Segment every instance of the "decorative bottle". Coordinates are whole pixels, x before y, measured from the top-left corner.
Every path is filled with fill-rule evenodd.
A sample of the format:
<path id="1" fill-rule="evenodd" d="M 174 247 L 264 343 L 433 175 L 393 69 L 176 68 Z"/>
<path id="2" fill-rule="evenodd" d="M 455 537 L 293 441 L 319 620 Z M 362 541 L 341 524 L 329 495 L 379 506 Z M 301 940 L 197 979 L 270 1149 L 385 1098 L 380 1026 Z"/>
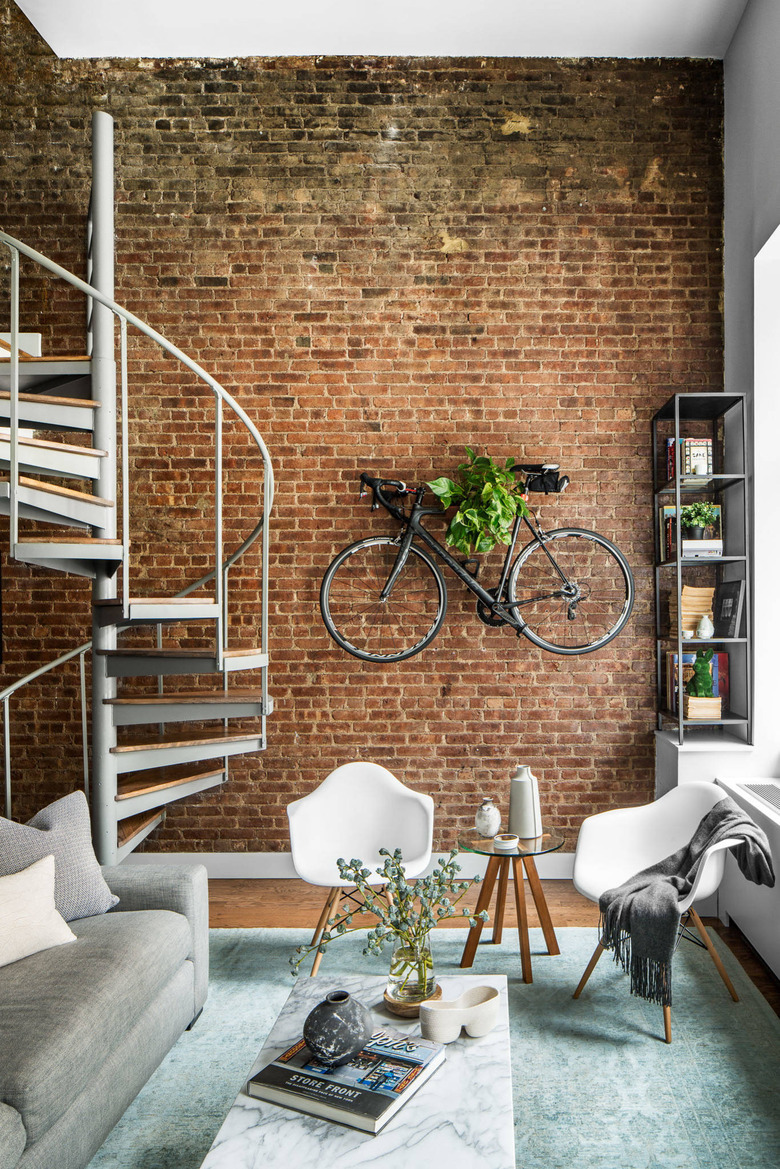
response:
<path id="1" fill-rule="evenodd" d="M 701 618 L 697 626 L 696 635 L 698 639 L 709 639 L 713 637 L 714 633 L 714 625 L 708 614 L 704 614 Z"/>
<path id="2" fill-rule="evenodd" d="M 535 838 L 542 835 L 542 823 L 537 779 L 532 773 L 529 765 L 518 765 L 510 780 L 510 797 L 509 830 L 521 839 Z"/>
<path id="3" fill-rule="evenodd" d="M 345 990 L 337 990 L 332 992 L 310 1012 L 303 1024 L 303 1039 L 316 1058 L 325 1065 L 337 1066 L 353 1058 L 369 1040 L 373 1032 L 373 1022 L 368 1010 Z"/>
<path id="4" fill-rule="evenodd" d="M 493 838 L 499 831 L 501 824 L 501 812 L 493 803 L 491 797 L 484 797 L 475 815 L 475 827 L 480 836 L 486 838 Z"/>

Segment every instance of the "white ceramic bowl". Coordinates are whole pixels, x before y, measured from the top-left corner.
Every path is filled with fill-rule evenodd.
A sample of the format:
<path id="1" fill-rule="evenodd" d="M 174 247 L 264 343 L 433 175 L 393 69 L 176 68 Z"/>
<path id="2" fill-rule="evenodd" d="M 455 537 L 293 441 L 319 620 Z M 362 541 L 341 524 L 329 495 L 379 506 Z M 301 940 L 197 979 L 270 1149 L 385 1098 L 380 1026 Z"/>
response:
<path id="1" fill-rule="evenodd" d="M 468 989 L 456 999 L 449 1001 L 439 1000 L 421 1004 L 419 1013 L 422 1037 L 440 1043 L 448 1043 L 460 1037 L 461 1028 L 465 1027 L 468 1035 L 475 1037 L 486 1035 L 498 1022 L 499 990 L 488 986 L 476 986 Z"/>

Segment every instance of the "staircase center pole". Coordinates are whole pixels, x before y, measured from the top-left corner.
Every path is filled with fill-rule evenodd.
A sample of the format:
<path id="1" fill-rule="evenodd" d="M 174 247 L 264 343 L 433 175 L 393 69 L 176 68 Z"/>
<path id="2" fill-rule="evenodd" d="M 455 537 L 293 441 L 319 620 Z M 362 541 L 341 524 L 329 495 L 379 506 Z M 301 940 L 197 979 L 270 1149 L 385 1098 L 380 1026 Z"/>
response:
<path id="1" fill-rule="evenodd" d="M 117 851 L 116 812 L 116 764 L 110 751 L 117 741 L 110 708 L 103 701 L 116 695 L 116 681 L 107 675 L 107 658 L 98 651 L 116 649 L 116 628 L 112 625 L 102 627 L 95 618 L 93 605 L 92 703 L 92 773 L 91 800 L 94 844 L 100 864 L 115 864 Z M 101 474 L 95 486 L 96 494 L 117 503 L 117 431 L 115 338 L 114 315 L 109 309 L 93 301 L 92 396 L 100 403 L 94 433 L 94 446 L 109 453 L 102 461 Z M 114 300 L 114 166 L 113 118 L 101 110 L 92 115 L 92 286 Z M 93 586 L 93 602 L 117 597 L 117 579 L 100 562 Z M 106 510 L 105 527 L 92 529 L 95 536 L 112 539 L 117 536 L 116 507 Z"/>

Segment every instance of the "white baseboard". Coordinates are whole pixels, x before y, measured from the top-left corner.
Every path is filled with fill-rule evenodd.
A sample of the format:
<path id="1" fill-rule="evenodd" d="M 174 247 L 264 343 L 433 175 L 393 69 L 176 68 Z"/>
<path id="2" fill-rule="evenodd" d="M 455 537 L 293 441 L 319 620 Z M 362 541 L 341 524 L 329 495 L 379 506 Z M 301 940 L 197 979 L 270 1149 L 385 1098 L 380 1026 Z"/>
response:
<path id="1" fill-rule="evenodd" d="M 290 853 L 218 853 L 170 852 L 148 853 L 131 853 L 124 863 L 131 864 L 171 865 L 200 863 L 205 865 L 210 879 L 295 879 L 296 874 Z M 536 858 L 536 866 L 540 876 L 545 879 L 571 879 L 573 870 L 573 853 L 547 853 Z M 464 878 L 484 874 L 488 858 L 474 854 L 460 853 L 459 862 Z M 447 854 L 435 854 L 433 864 L 437 863 L 440 856 Z"/>

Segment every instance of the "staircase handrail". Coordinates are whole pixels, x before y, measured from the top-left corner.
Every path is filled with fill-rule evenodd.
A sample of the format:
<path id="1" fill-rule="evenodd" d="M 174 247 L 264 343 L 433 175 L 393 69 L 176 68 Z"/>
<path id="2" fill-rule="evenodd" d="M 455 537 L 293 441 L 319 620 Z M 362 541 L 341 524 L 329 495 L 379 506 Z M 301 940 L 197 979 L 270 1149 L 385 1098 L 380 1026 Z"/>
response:
<path id="1" fill-rule="evenodd" d="M 252 421 L 240 405 L 217 380 L 175 345 L 131 312 L 84 281 L 22 242 L 0 230 L 0 242 L 16 250 L 65 281 L 87 296 L 97 301 L 148 337 L 170 354 L 185 365 L 210 387 L 216 396 L 222 399 L 245 425 L 262 454 L 266 478 L 264 507 L 270 512 L 273 503 L 274 487 L 274 477 L 269 453 L 261 435 Z"/>
<path id="2" fill-rule="evenodd" d="M 89 770 L 86 699 L 86 684 L 84 658 L 92 647 L 92 641 L 90 640 L 31 672 L 5 687 L 0 693 L 0 704 L 2 708 L 2 751 L 4 782 L 4 817 L 11 819 L 11 759 L 10 736 L 10 698 L 24 686 L 76 657 L 80 657 L 80 692 L 82 735 L 82 763 L 85 793 L 89 796 Z"/>
<path id="3" fill-rule="evenodd" d="M 67 652 L 56 659 L 40 667 L 5 687 L 0 693 L 0 702 L 4 701 L 24 686 L 61 665 L 65 664 L 70 660 L 79 655 L 88 652 L 92 647 L 92 639 L 78 647 Z"/>

